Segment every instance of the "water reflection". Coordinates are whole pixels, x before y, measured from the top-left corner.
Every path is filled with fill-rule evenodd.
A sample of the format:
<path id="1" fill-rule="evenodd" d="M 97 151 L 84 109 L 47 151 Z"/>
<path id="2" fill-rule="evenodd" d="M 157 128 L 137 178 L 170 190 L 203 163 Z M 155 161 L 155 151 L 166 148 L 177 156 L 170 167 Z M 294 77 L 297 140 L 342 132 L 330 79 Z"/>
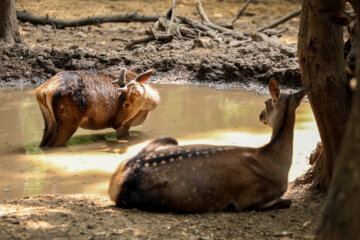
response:
<path id="1" fill-rule="evenodd" d="M 149 119 L 141 126 L 133 128 L 130 136 L 117 142 L 115 132 L 111 129 L 99 131 L 91 131 L 79 129 L 66 146 L 61 148 L 46 148 L 40 149 L 38 145 L 41 139 L 43 131 L 43 120 L 32 89 L 0 89 L 0 98 L 0 199 L 7 199 L 28 195 L 55 194 L 59 193 L 70 194 L 83 193 L 97 195 L 106 195 L 108 180 L 110 175 L 117 167 L 119 162 L 133 155 L 152 139 L 158 137 L 171 136 L 177 138 L 180 144 L 200 143 L 205 144 L 256 146 L 261 146 L 269 141 L 271 130 L 258 121 L 258 116 L 268 96 L 260 96 L 235 88 L 225 91 L 216 90 L 205 87 L 177 86 L 157 85 L 162 99 L 161 103 L 156 110 L 151 113 Z M 290 174 L 290 180 L 303 173 L 308 167 L 306 158 L 315 147 L 319 139 L 314 120 L 308 103 L 303 103 L 297 111 L 297 118 L 295 134 L 294 161 Z"/>

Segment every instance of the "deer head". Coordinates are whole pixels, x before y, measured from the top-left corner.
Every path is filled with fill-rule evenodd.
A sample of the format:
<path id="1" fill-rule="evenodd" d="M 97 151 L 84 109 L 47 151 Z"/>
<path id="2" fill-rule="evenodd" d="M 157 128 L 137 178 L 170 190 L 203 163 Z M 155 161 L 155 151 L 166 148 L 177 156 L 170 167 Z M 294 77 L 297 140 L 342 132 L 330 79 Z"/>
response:
<path id="1" fill-rule="evenodd" d="M 304 88 L 297 92 L 289 95 L 285 94 L 280 94 L 280 90 L 278 85 L 275 79 L 271 78 L 269 85 L 269 91 L 271 96 L 272 97 L 265 102 L 265 110 L 262 111 L 259 117 L 260 121 L 274 129 L 278 128 L 283 125 L 284 114 L 288 112 L 295 112 L 295 109 L 300 105 L 301 101 L 305 95 L 307 90 L 308 89 Z M 273 131 L 273 135 L 277 132 Z"/>
<path id="2" fill-rule="evenodd" d="M 125 95 L 125 100 L 121 104 L 118 117 L 116 122 L 121 122 L 120 128 L 121 128 L 130 124 L 135 125 L 141 124 L 146 118 L 149 112 L 155 108 L 158 104 L 160 102 L 160 98 L 158 92 L 147 84 L 145 82 L 150 78 L 154 71 L 155 70 L 151 69 L 139 75 L 133 80 L 127 83 L 124 87 L 118 88 L 118 91 Z M 123 79 L 126 73 L 124 68 L 124 72 L 121 71 L 118 82 L 123 83 L 125 79 Z"/>

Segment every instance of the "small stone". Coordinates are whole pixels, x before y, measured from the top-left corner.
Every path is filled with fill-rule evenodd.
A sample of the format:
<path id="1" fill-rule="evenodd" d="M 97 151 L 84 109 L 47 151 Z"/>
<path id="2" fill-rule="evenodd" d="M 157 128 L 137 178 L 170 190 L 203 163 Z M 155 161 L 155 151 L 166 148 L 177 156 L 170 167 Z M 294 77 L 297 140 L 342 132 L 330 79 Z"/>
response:
<path id="1" fill-rule="evenodd" d="M 279 237 L 288 236 L 292 234 L 286 231 L 281 231 L 283 232 L 276 233 L 272 236 Z"/>
<path id="2" fill-rule="evenodd" d="M 212 48 L 213 45 L 210 38 L 204 37 L 202 38 L 198 38 L 194 40 L 194 43 L 193 48 Z"/>
<path id="3" fill-rule="evenodd" d="M 88 226 L 87 224 L 87 228 L 90 229 L 94 229 L 96 227 L 94 226 L 89 224 Z"/>
<path id="4" fill-rule="evenodd" d="M 306 221 L 303 225 L 303 227 L 308 227 L 306 226 L 310 225 L 311 221 Z"/>
<path id="5" fill-rule="evenodd" d="M 82 32 L 78 32 L 74 34 L 74 36 L 83 37 L 81 38 L 86 38 L 87 36 L 88 35 Z"/>

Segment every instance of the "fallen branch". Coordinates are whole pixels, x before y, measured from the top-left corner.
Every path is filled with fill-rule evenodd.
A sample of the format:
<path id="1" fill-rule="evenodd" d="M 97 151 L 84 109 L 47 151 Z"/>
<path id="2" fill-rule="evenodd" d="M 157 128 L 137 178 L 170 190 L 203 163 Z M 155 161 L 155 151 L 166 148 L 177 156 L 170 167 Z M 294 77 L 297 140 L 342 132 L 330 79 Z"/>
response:
<path id="1" fill-rule="evenodd" d="M 41 16 L 34 15 L 27 12 L 21 11 L 17 11 L 16 14 L 19 21 L 25 22 L 29 22 L 33 24 L 43 25 L 47 24 L 55 26 L 57 28 L 62 29 L 68 27 L 75 27 L 89 25 L 98 25 L 102 23 L 113 22 L 155 22 L 160 18 L 157 16 L 144 15 L 140 15 L 136 12 L 125 14 L 102 15 L 85 18 L 71 19 L 72 20 L 64 19 L 57 19 Z"/>
<path id="2" fill-rule="evenodd" d="M 207 16 L 207 15 L 203 9 L 202 5 L 200 0 L 199 0 L 196 6 L 199 13 L 201 17 L 204 22 L 203 24 L 219 32 L 224 34 L 231 35 L 235 38 L 240 40 L 244 38 L 244 36 L 242 33 L 234 31 L 229 29 L 213 23 Z"/>
<path id="3" fill-rule="evenodd" d="M 167 34 L 169 34 L 171 29 L 172 24 L 173 24 L 175 12 L 175 5 L 176 7 L 175 2 L 175 0 L 172 0 L 172 4 L 171 15 L 170 22 L 169 26 L 170 26 L 167 31 Z"/>
<path id="4" fill-rule="evenodd" d="M 287 28 L 285 28 L 281 30 L 277 31 L 277 35 L 279 35 L 289 30 L 289 28 L 285 27 Z"/>
<path id="5" fill-rule="evenodd" d="M 158 21 L 154 24 L 154 29 L 158 31 L 167 32 L 170 28 L 171 33 L 177 37 L 181 38 L 185 37 L 190 38 L 196 38 L 197 34 L 196 29 L 191 29 L 186 26 L 186 24 L 181 23 L 180 19 L 174 19 L 172 24 L 170 24 L 168 19 L 169 15 L 167 13 L 166 17 L 160 17 Z M 170 10 L 168 13 L 172 10 L 170 8 Z"/>
<path id="6" fill-rule="evenodd" d="M 231 23 L 230 21 L 230 26 L 233 26 L 236 21 L 240 18 L 246 9 L 248 5 L 249 5 L 252 0 L 247 0 L 247 1 L 237 15 L 234 19 L 232 19 Z"/>
<path id="7" fill-rule="evenodd" d="M 204 25 L 208 26 L 213 29 L 217 30 L 221 33 L 225 35 L 230 35 L 234 38 L 240 40 L 244 39 L 244 35 L 243 33 L 228 29 L 218 25 L 212 24 L 214 23 L 209 23 L 205 22 Z"/>
<path id="8" fill-rule="evenodd" d="M 199 0 L 196 5 L 196 7 L 200 15 L 200 16 L 204 22 L 211 23 L 211 22 L 207 15 L 203 9 L 201 1 Z"/>
<path id="9" fill-rule="evenodd" d="M 187 24 L 196 29 L 198 29 L 202 31 L 206 35 L 210 37 L 219 42 L 220 40 L 217 33 L 212 29 L 211 28 L 200 23 L 196 21 L 186 17 L 177 17 L 183 22 Z"/>
<path id="10" fill-rule="evenodd" d="M 171 34 L 162 34 L 156 33 L 153 31 L 152 30 L 152 34 L 143 38 L 137 39 L 131 41 L 125 46 L 125 50 L 129 50 L 133 48 L 134 46 L 138 44 L 145 43 L 155 40 L 158 40 L 164 42 L 168 42 L 172 41 L 173 37 L 173 35 Z"/>
<path id="11" fill-rule="evenodd" d="M 301 9 L 297 10 L 284 17 L 277 20 L 273 23 L 269 25 L 264 27 L 257 30 L 256 32 L 261 32 L 267 29 L 276 27 L 277 26 L 293 18 L 294 17 L 298 16 L 301 12 Z"/>

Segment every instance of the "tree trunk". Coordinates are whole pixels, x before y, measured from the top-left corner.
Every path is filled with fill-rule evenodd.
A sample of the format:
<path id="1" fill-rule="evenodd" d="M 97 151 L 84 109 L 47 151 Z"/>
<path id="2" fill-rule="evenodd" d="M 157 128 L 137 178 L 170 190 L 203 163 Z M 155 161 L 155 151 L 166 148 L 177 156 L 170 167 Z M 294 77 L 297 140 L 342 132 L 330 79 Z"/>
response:
<path id="1" fill-rule="evenodd" d="M 326 204 L 324 217 L 321 225 L 318 231 L 316 240 L 329 240 L 342 239 L 353 240 L 360 239 L 360 85 L 359 81 L 360 77 L 360 61 L 357 61 L 357 72 L 356 77 L 358 80 L 356 89 L 353 97 L 352 108 L 344 138 L 338 163 L 336 165 Z M 358 22 L 360 15 L 360 1 L 353 1 L 353 6 L 357 14 Z M 359 47 L 357 55 L 360 56 Z M 359 27 L 357 34 L 359 38 Z"/>
<path id="2" fill-rule="evenodd" d="M 315 176 L 314 185 L 320 189 L 326 190 L 330 183 L 333 167 L 337 160 L 346 123 L 350 109 L 350 100 L 345 69 L 343 42 L 343 28 L 330 22 L 319 14 L 318 10 L 331 9 L 344 9 L 345 2 L 337 0 L 304 0 L 303 3 L 298 42 L 298 51 L 299 61 L 303 84 L 306 86 L 311 86 L 307 95 L 316 120 L 323 146 L 323 150 L 321 158 L 316 162 L 315 169 Z"/>
<path id="3" fill-rule="evenodd" d="M 0 41 L 4 41 L 12 44 L 13 43 L 20 43 L 21 41 L 20 35 L 18 29 L 16 15 L 15 4 L 14 0 L 1 0 L 0 3 Z"/>

